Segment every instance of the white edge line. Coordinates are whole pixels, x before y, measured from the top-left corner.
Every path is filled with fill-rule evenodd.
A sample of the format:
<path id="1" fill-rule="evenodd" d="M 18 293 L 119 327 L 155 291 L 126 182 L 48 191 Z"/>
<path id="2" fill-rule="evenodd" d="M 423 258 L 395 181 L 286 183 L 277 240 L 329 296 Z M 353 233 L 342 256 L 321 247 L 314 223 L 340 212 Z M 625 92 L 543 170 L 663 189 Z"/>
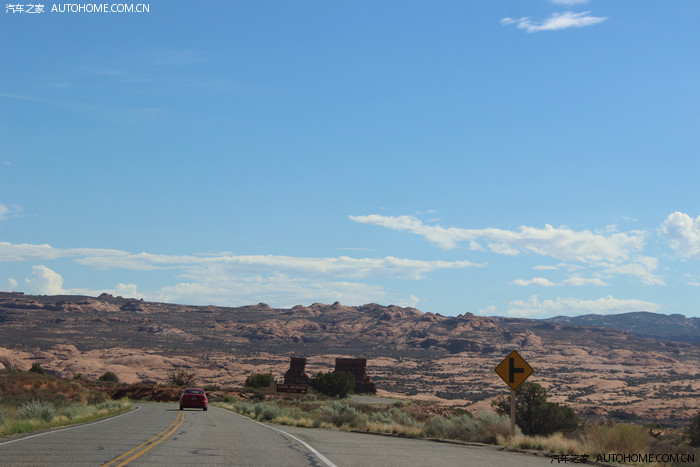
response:
<path id="1" fill-rule="evenodd" d="M 337 467 L 334 463 L 320 453 L 311 446 L 305 442 L 298 438 L 282 430 L 262 423 L 258 421 L 244 415 L 233 412 L 240 416 L 247 418 L 252 421 L 264 427 L 281 433 L 295 440 L 303 445 L 317 457 L 318 459 L 329 467 Z"/>
<path id="2" fill-rule="evenodd" d="M 16 439 L 4 442 L 0 442 L 0 446 L 33 438 L 46 435 L 77 428 L 83 427 L 100 423 L 116 419 L 117 418 L 134 413 L 141 408 L 137 406 L 135 409 L 118 415 L 93 422 L 83 424 L 79 424 L 45 432 Z"/>

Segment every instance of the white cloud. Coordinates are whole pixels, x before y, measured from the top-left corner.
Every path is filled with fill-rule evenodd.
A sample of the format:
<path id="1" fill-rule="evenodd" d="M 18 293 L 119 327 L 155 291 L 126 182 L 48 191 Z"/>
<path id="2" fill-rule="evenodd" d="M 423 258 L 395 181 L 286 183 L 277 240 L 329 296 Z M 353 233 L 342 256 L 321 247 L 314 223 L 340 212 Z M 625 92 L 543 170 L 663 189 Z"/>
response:
<path id="1" fill-rule="evenodd" d="M 117 295 L 127 297 L 140 298 L 141 294 L 138 292 L 136 284 L 129 284 L 117 283 L 114 294 Z"/>
<path id="2" fill-rule="evenodd" d="M 485 316 L 494 316 L 498 314 L 498 310 L 496 306 L 492 305 L 488 305 L 488 306 L 484 308 L 480 308 L 477 313 L 478 315 Z"/>
<path id="3" fill-rule="evenodd" d="M 416 308 L 420 300 L 419 298 L 412 294 L 410 294 L 408 298 L 402 299 L 401 299 L 397 302 L 396 303 L 397 306 L 406 307 L 411 307 Z"/>
<path id="4" fill-rule="evenodd" d="M 517 279 L 510 282 L 514 285 L 523 286 L 543 286 L 547 287 L 562 286 L 605 286 L 610 285 L 598 278 L 585 278 L 578 276 L 573 276 L 559 283 L 555 283 L 546 278 L 538 277 L 530 279 Z"/>
<path id="5" fill-rule="evenodd" d="M 370 302 L 383 301 L 393 301 L 395 297 L 391 296 L 381 286 L 345 281 L 333 281 L 295 277 L 289 277 L 283 274 L 276 274 L 271 276 L 207 276 L 198 278 L 194 281 L 165 287 L 153 293 L 153 300 L 175 303 L 184 303 L 197 305 L 218 304 L 236 304 L 265 302 L 274 307 L 289 307 L 300 304 L 310 304 L 314 302 L 331 303 L 337 301 L 347 305 L 358 305 Z"/>
<path id="6" fill-rule="evenodd" d="M 531 279 L 526 280 L 522 279 L 517 279 L 511 282 L 515 285 L 522 286 L 529 286 L 533 285 L 551 287 L 556 285 L 556 284 L 545 278 L 540 277 L 536 277 Z"/>
<path id="7" fill-rule="evenodd" d="M 350 216 L 351 220 L 360 223 L 380 226 L 400 231 L 406 231 L 422 236 L 443 249 L 454 249 L 459 242 L 469 241 L 471 249 L 476 239 L 485 239 L 491 251 L 501 254 L 514 255 L 524 252 L 530 252 L 563 260 L 593 263 L 604 261 L 619 262 L 628 260 L 632 254 L 642 249 L 644 242 L 644 234 L 639 231 L 624 233 L 597 234 L 587 230 L 575 231 L 565 227 L 554 227 L 547 225 L 543 228 L 521 226 L 518 232 L 494 228 L 478 229 L 446 228 L 438 225 L 426 225 L 420 220 L 411 216 L 393 216 L 367 215 L 365 216 Z"/>
<path id="8" fill-rule="evenodd" d="M 571 12 L 557 13 L 553 13 L 550 17 L 539 23 L 533 23 L 529 17 L 523 17 L 518 19 L 510 18 L 504 18 L 500 21 L 502 25 L 516 25 L 517 28 L 522 29 L 530 33 L 545 31 L 561 30 L 576 27 L 584 27 L 598 24 L 608 19 L 607 17 L 600 17 L 590 16 L 590 11 L 577 13 Z"/>
<path id="9" fill-rule="evenodd" d="M 588 300 L 576 298 L 562 298 L 558 297 L 554 300 L 546 300 L 540 301 L 537 295 L 532 295 L 527 301 L 519 300 L 509 302 L 508 316 L 534 318 L 551 317 L 560 315 L 571 316 L 586 314 L 615 314 L 636 311 L 649 311 L 654 312 L 660 309 L 659 304 L 638 300 L 628 300 L 616 299 L 610 295 L 594 300 Z"/>
<path id="10" fill-rule="evenodd" d="M 661 226 L 659 230 L 660 235 L 666 238 L 677 256 L 683 258 L 695 258 L 700 259 L 700 216 L 694 219 L 687 214 L 683 213 L 677 211 L 669 215 Z"/>
<path id="11" fill-rule="evenodd" d="M 19 284 L 18 283 L 15 279 L 11 278 L 9 278 L 7 282 L 8 284 L 8 290 L 11 291 L 16 291 Z"/>
<path id="12" fill-rule="evenodd" d="M 575 286 L 609 286 L 609 284 L 598 278 L 585 278 L 578 276 L 574 276 L 562 281 L 562 285 Z"/>
<path id="13" fill-rule="evenodd" d="M 403 297 L 390 294 L 381 287 L 356 281 L 369 278 L 383 278 L 419 280 L 432 271 L 444 269 L 456 269 L 481 266 L 469 261 L 426 261 L 392 257 L 376 258 L 354 258 L 346 256 L 323 258 L 296 257 L 269 255 L 233 255 L 229 253 L 213 253 L 198 255 L 160 255 L 143 252 L 135 254 L 120 250 L 75 248 L 71 249 L 54 248 L 49 245 L 15 244 L 0 241 L 0 262 L 39 261 L 71 259 L 80 264 L 98 269 L 157 270 L 174 270 L 179 276 L 180 283 L 145 292 L 139 292 L 136 284 L 118 284 L 114 290 L 62 289 L 62 278 L 44 266 L 37 267 L 34 279 L 25 281 L 30 292 L 50 294 L 50 290 L 96 296 L 103 292 L 131 297 L 141 297 L 153 300 L 197 304 L 211 304 L 254 303 L 261 301 L 283 306 L 327 300 L 358 304 L 375 301 L 414 304 L 419 300 L 416 296 Z"/>
<path id="14" fill-rule="evenodd" d="M 0 221 L 2 221 L 15 217 L 19 216 L 22 211 L 21 207 L 17 205 L 10 205 L 0 204 Z"/>
<path id="15" fill-rule="evenodd" d="M 110 257 L 115 257 L 129 255 L 129 253 L 117 250 L 80 248 L 74 249 L 66 249 L 54 248 L 47 244 L 14 244 L 7 242 L 0 242 L 0 262 L 36 261 L 51 260 L 73 257 L 97 257 L 101 256 Z"/>
<path id="16" fill-rule="evenodd" d="M 630 275 L 639 278 L 644 284 L 651 285 L 665 285 L 665 281 L 652 272 L 658 268 L 658 259 L 656 258 L 645 256 L 639 256 L 632 262 L 625 264 L 607 264 L 604 271 L 606 274 L 613 275 L 617 274 Z"/>
<path id="17" fill-rule="evenodd" d="M 13 244 L 6 242 L 0 242 L 0 262 L 52 260 L 62 258 L 74 258 L 77 263 L 101 269 L 120 268 L 134 270 L 181 269 L 190 274 L 198 274 L 205 270 L 218 273 L 290 273 L 312 276 L 355 278 L 376 277 L 414 279 L 421 279 L 425 274 L 436 270 L 475 267 L 482 266 L 468 261 L 425 261 L 392 257 L 376 258 L 354 258 L 346 256 L 323 258 L 295 257 L 270 255 L 160 255 L 142 252 L 135 255 L 126 251 L 103 249 L 64 249 L 54 248 L 49 245 Z"/>
<path id="18" fill-rule="evenodd" d="M 33 266 L 32 269 L 33 274 L 31 279 L 25 279 L 25 285 L 27 291 L 34 294 L 53 295 L 59 295 L 65 293 L 63 286 L 63 279 L 60 274 L 43 265 Z"/>
<path id="19" fill-rule="evenodd" d="M 415 217 L 406 215 L 398 216 L 366 215 L 368 216 L 349 216 L 350 219 L 355 222 L 381 226 L 389 228 L 393 230 L 406 231 L 424 236 L 427 240 L 438 245 L 444 249 L 450 249 L 455 248 L 457 242 L 471 239 L 476 237 L 466 230 L 452 228 L 446 229 L 437 225 L 426 225 L 420 220 Z"/>

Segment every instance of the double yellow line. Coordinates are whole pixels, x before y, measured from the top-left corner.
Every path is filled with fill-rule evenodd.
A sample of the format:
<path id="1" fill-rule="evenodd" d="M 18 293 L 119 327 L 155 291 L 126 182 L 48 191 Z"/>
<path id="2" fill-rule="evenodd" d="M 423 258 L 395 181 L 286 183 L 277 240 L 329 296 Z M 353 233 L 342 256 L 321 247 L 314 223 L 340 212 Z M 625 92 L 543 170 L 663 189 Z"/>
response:
<path id="1" fill-rule="evenodd" d="M 179 411 L 175 421 L 169 425 L 166 429 L 156 435 L 143 443 L 106 463 L 101 466 L 103 467 L 110 466 L 121 467 L 136 459 L 170 436 L 181 426 L 184 421 L 184 411 Z M 131 456 L 126 459 L 121 460 L 128 456 Z"/>

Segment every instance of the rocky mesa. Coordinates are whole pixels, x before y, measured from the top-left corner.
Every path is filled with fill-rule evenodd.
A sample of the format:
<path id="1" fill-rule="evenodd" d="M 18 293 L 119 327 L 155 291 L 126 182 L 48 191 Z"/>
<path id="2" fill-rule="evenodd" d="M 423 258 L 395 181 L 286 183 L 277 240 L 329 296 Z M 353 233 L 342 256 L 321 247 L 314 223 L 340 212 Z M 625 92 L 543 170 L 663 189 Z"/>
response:
<path id="1" fill-rule="evenodd" d="M 566 403 L 589 419 L 611 418 L 671 424 L 683 423 L 700 411 L 700 344 L 687 337 L 689 329 L 679 328 L 679 339 L 668 329 L 661 340 L 614 328 L 556 320 L 536 320 L 478 316 L 470 314 L 449 317 L 408 308 L 372 304 L 350 307 L 337 303 L 274 309 L 264 303 L 234 308 L 208 306 L 202 307 L 149 302 L 103 294 L 99 297 L 71 296 L 35 296 L 0 292 L 0 367 L 11 366 L 28 369 L 34 361 L 65 378 L 79 374 L 96 377 L 110 370 L 126 382 L 163 382 L 168 372 L 180 367 L 195 370 L 200 384 L 240 385 L 250 373 L 272 371 L 280 380 L 289 366 L 289 356 L 307 357 L 307 373 L 331 370 L 336 357 L 367 357 L 368 370 L 381 394 L 425 399 L 440 403 L 465 407 L 475 412 L 489 410 L 492 398 L 510 391 L 493 369 L 512 350 L 517 350 L 536 371 L 529 380 L 545 386 L 551 401 Z M 649 314 L 657 323 L 664 315 Z M 640 322 L 632 324 L 647 330 Z M 646 319 L 637 315 L 630 319 Z"/>

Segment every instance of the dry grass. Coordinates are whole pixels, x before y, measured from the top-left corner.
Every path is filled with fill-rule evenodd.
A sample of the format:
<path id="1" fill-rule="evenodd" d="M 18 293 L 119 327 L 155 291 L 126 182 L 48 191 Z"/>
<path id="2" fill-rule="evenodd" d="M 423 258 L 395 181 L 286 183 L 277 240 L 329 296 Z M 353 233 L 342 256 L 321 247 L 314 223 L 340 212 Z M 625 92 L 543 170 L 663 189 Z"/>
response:
<path id="1" fill-rule="evenodd" d="M 548 436 L 533 436 L 517 435 L 512 438 L 500 435 L 497 438 L 497 444 L 513 448 L 546 451 L 556 454 L 581 454 L 587 452 L 581 442 L 575 439 L 568 438 L 561 433 L 555 433 Z"/>
<path id="2" fill-rule="evenodd" d="M 71 404 L 62 408 L 59 413 L 53 413 L 49 419 L 48 412 L 40 411 L 33 413 L 26 412 L 22 413 L 19 409 L 6 414 L 4 422 L 0 424 L 0 436 L 7 436 L 18 433 L 27 433 L 42 429 L 58 427 L 81 423 L 85 423 L 98 420 L 127 411 L 131 408 L 131 401 L 127 400 L 111 401 L 95 405 L 88 405 L 80 403 Z"/>
<path id="3" fill-rule="evenodd" d="M 582 445 L 584 450 L 594 455 L 600 454 L 626 452 L 633 453 L 647 452 L 652 439 L 646 428 L 640 425 L 608 423 L 589 427 L 585 432 L 582 438 Z"/>
<path id="4" fill-rule="evenodd" d="M 367 425 L 367 429 L 369 432 L 393 434 L 408 437 L 417 437 L 424 436 L 424 429 L 420 426 L 415 425 L 411 426 L 404 425 L 397 423 L 379 423 L 370 421 Z"/>

